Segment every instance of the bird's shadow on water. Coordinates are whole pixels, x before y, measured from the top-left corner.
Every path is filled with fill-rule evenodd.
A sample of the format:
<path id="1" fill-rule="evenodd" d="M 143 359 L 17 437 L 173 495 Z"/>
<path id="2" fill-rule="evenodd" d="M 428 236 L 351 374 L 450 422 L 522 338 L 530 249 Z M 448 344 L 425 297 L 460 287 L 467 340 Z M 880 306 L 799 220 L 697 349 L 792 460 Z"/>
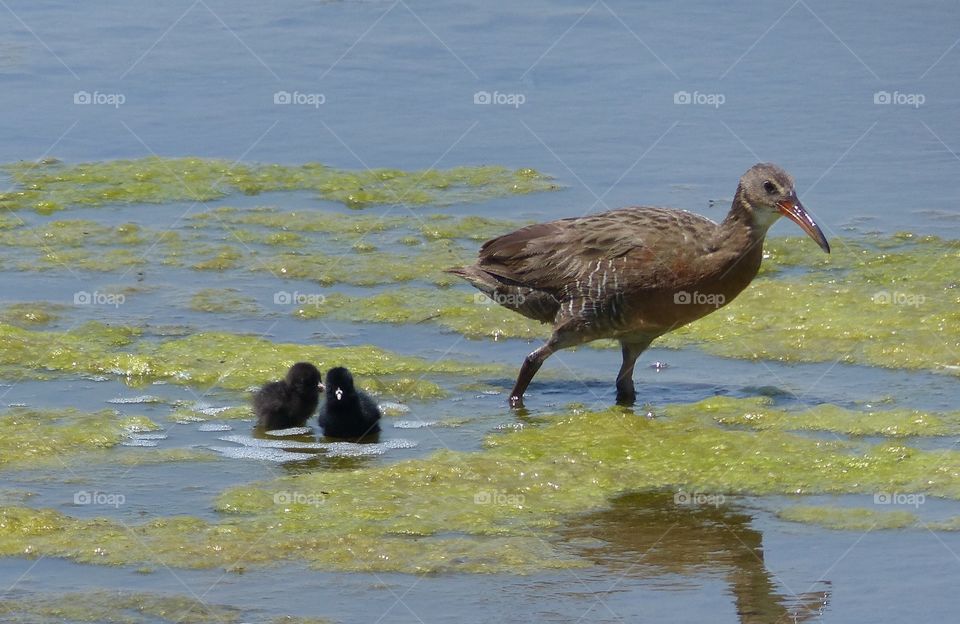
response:
<path id="1" fill-rule="evenodd" d="M 776 575 L 765 566 L 761 532 L 752 527 L 752 514 L 718 494 L 655 491 L 626 494 L 613 499 L 608 508 L 571 517 L 560 533 L 563 543 L 579 555 L 626 576 L 642 578 L 720 574 L 727 580 L 741 622 L 799 622 L 818 618 L 829 603 L 831 595 L 830 581 L 821 581 L 817 590 L 794 595 L 777 584 Z"/>

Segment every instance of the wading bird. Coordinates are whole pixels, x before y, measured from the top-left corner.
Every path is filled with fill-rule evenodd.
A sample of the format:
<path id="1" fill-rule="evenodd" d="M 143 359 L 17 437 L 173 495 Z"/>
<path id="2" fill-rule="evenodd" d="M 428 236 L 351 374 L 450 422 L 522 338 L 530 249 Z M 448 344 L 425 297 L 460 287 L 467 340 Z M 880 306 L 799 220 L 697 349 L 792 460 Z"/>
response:
<path id="1" fill-rule="evenodd" d="M 763 240 L 769 228 L 783 215 L 799 225 L 827 254 L 831 249 L 822 231 L 801 205 L 791 176 L 775 164 L 755 164 L 741 177 L 728 216 L 719 224 L 705 217 L 685 211 L 651 207 L 629 207 L 596 214 L 527 226 L 484 243 L 474 265 L 447 269 L 506 307 L 529 318 L 554 325 L 550 340 L 525 358 L 509 399 L 512 406 L 522 406 L 524 391 L 545 360 L 556 351 L 606 337 L 620 341 L 623 361 L 616 382 L 618 404 L 631 404 L 636 400 L 633 373 L 636 359 L 656 338 L 704 316 L 731 302 L 755 277 L 761 264 Z"/>

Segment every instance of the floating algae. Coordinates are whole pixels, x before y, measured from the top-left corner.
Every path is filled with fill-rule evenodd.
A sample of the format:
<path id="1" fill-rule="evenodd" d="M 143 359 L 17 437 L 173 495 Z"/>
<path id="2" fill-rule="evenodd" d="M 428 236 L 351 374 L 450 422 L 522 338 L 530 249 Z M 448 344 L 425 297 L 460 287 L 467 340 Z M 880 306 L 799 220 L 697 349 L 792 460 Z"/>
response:
<path id="1" fill-rule="evenodd" d="M 144 227 L 138 229 L 136 238 L 119 234 L 123 227 L 108 227 L 84 220 L 62 220 L 26 226 L 8 234 L 0 230 L 0 261 L 23 271 L 62 271 L 121 272 L 153 263 L 205 272 L 238 271 L 268 273 L 280 278 L 306 279 L 325 285 L 340 283 L 368 286 L 415 280 L 447 285 L 454 283 L 453 277 L 443 273 L 443 268 L 468 261 L 470 253 L 463 244 L 477 231 L 476 218 L 430 215 L 419 221 L 409 219 L 392 222 L 387 234 L 371 237 L 353 231 L 357 219 L 374 229 L 381 220 L 367 215 L 345 215 L 318 209 L 306 214 L 318 221 L 314 232 L 289 232 L 280 223 L 270 228 L 257 225 L 223 225 L 221 219 L 207 218 L 222 208 L 194 217 L 199 220 L 184 231 L 166 231 Z M 417 246 L 395 245 L 399 240 L 422 227 L 423 222 L 444 224 L 444 230 L 416 239 Z M 286 215 L 254 209 L 252 213 L 238 214 L 282 221 Z M 396 250 L 381 251 L 382 246 L 393 246 Z"/>
<path id="2" fill-rule="evenodd" d="M 934 414 L 918 410 L 898 409 L 867 411 L 853 410 L 830 404 L 817 405 L 800 412 L 774 407 L 773 401 L 765 397 L 750 399 L 733 399 L 725 397 L 717 397 L 700 402 L 701 407 L 720 424 L 744 426 L 760 430 L 797 431 L 824 431 L 855 436 L 878 436 L 895 437 L 918 436 L 960 436 L 960 413 Z"/>
<path id="3" fill-rule="evenodd" d="M 655 344 L 668 347 L 695 346 L 725 357 L 798 361 L 835 361 L 960 374 L 960 294 L 960 243 L 905 233 L 887 237 L 836 240 L 832 256 L 809 255 L 809 242 L 794 238 L 767 240 L 762 274 L 737 300 L 718 312 L 662 338 Z M 79 218 L 32 225 L 0 224 L 0 249 L 12 250 L 0 261 L 27 270 L 127 270 L 155 257 L 163 264 L 209 271 L 265 271 L 281 278 L 308 279 L 325 286 L 343 283 L 362 287 L 418 281 L 447 287 L 458 280 L 441 272 L 447 266 L 473 261 L 478 240 L 510 230 L 518 224 L 467 216 L 423 215 L 421 219 L 366 215 L 349 216 L 329 210 L 280 211 L 270 208 L 243 209 L 218 207 L 187 221 L 188 232 L 161 233 L 129 223 L 114 227 Z M 128 178 L 141 187 L 128 201 L 145 192 L 150 201 L 162 201 L 164 184 L 184 190 L 179 178 L 233 185 L 237 188 L 300 188 L 304 176 L 330 174 L 324 167 L 232 167 L 218 161 L 150 159 L 89 165 L 15 165 L 26 186 L 13 194 L 46 193 L 44 185 L 76 185 L 84 203 L 107 201 L 92 191 L 102 186 L 121 186 Z M 491 305 L 464 305 L 471 300 L 427 295 L 412 289 L 390 298 L 378 293 L 343 300 L 341 314 L 372 304 L 371 322 L 426 322 L 473 337 L 538 338 L 546 335 L 549 329 Z M 416 175 L 384 170 L 376 177 L 382 181 L 411 180 Z M 295 311 L 305 318 L 337 313 L 333 304 L 327 309 L 304 308 Z"/>
<path id="4" fill-rule="evenodd" d="M 262 614 L 248 613 L 235 607 L 212 604 L 194 596 L 108 590 L 63 593 L 0 599 L 0 609 L 6 622 L 13 624 L 59 624 L 65 621 L 74 622 L 133 624 L 236 624 L 257 620 L 270 624 L 328 624 L 329 620 L 318 618 L 278 617 L 264 621 Z"/>
<path id="5" fill-rule="evenodd" d="M 203 404 L 178 404 L 177 409 L 171 414 L 170 419 L 174 422 L 183 424 L 188 423 L 205 421 L 209 419 L 226 420 L 250 420 L 254 418 L 251 404 L 232 406 L 215 407 Z"/>
<path id="6" fill-rule="evenodd" d="M 386 232 L 407 231 L 418 233 L 425 240 L 460 239 L 478 241 L 498 235 L 518 226 L 518 222 L 475 216 L 456 217 L 445 214 L 424 214 L 415 219 L 408 215 L 400 216 L 356 214 L 346 214 L 319 209 L 284 211 L 268 206 L 241 209 L 229 206 L 222 206 L 190 216 L 188 220 L 195 227 L 218 227 L 256 240 L 253 234 L 262 230 L 253 230 L 248 226 L 255 226 L 269 232 L 290 234 L 290 230 L 303 234 L 317 233 L 331 235 L 335 241 Z"/>
<path id="7" fill-rule="evenodd" d="M 240 291 L 234 288 L 205 288 L 194 293 L 190 299 L 189 307 L 196 311 L 220 314 L 224 313 L 255 314 L 260 310 L 254 298 L 243 295 Z"/>
<path id="8" fill-rule="evenodd" d="M 74 270 L 109 271 L 122 267 L 143 265 L 147 261 L 134 249 L 143 247 L 149 242 L 147 237 L 150 233 L 131 223 L 109 226 L 88 220 L 68 219 L 27 226 L 10 231 L 0 231 L 0 246 L 8 252 L 17 269 L 26 271 L 62 269 Z"/>
<path id="9" fill-rule="evenodd" d="M 4 246 L 19 247 L 31 247 L 40 246 L 55 249 L 85 247 L 89 245 L 134 246 L 144 243 L 143 230 L 136 224 L 128 223 L 115 226 L 105 225 L 92 220 L 64 219 L 35 225 L 13 231 L 0 232 L 0 241 Z"/>
<path id="10" fill-rule="evenodd" d="M 817 525 L 829 529 L 863 531 L 906 528 L 918 525 L 919 519 L 915 514 L 907 511 L 882 511 L 865 508 L 852 508 L 798 505 L 784 509 L 777 513 L 778 517 L 784 520 Z"/>
<path id="11" fill-rule="evenodd" d="M 16 303 L 8 305 L 0 309 L 0 322 L 21 327 L 34 327 L 48 325 L 58 319 L 65 306 L 47 302 L 38 302 L 36 303 Z"/>
<path id="12" fill-rule="evenodd" d="M 446 205 L 510 195 L 554 190 L 559 187 L 549 178 L 531 169 L 512 170 L 495 166 L 459 167 L 447 170 L 406 171 L 386 169 L 351 171 L 335 169 L 316 163 L 293 166 L 274 164 L 240 164 L 218 159 L 148 157 L 143 159 L 67 164 L 58 161 L 37 163 L 22 162 L 5 166 L 17 185 L 14 190 L 0 194 L 0 208 L 50 213 L 73 206 L 97 206 L 107 204 L 151 204 L 184 201 L 211 201 L 237 192 L 252 195 L 274 191 L 310 190 L 323 199 L 340 202 L 353 209 L 377 204 Z"/>
<path id="13" fill-rule="evenodd" d="M 0 468 L 11 468 L 66 465 L 87 454 L 116 446 L 124 442 L 132 432 L 157 430 L 158 426 L 148 419 L 140 416 L 124 417 L 112 410 L 105 410 L 93 413 L 85 413 L 74 409 L 44 410 L 15 408 L 0 414 Z"/>
<path id="14" fill-rule="evenodd" d="M 960 373 L 960 243 L 932 237 L 899 236 L 861 240 L 838 239 L 834 255 L 807 259 L 799 249 L 805 242 L 798 239 L 767 240 L 766 272 L 730 305 L 655 342 L 658 347 L 697 346 L 711 353 L 728 357 L 799 362 L 835 361 L 885 367 Z M 306 279 L 328 288 L 340 283 L 367 287 L 403 283 L 448 286 L 459 281 L 441 271 L 446 267 L 471 261 L 475 251 L 460 238 L 415 237 L 419 244 L 380 250 L 381 240 L 369 242 L 378 249 L 357 254 L 355 238 L 331 243 L 330 234 L 320 232 L 295 249 L 270 244 L 251 250 L 229 236 L 219 243 L 175 236 L 148 253 L 161 255 L 161 262 L 203 270 L 265 272 L 282 279 Z M 509 338 L 540 339 L 548 335 L 549 328 L 508 311 L 466 286 L 450 289 L 407 286 L 366 294 L 324 293 L 323 304 L 289 307 L 299 318 L 333 317 L 363 322 L 427 323 L 474 338 Z M 29 258 L 30 236 L 10 234 L 10 262 L 29 270 L 50 269 L 126 270 L 147 261 L 147 243 L 117 248 L 114 239 L 149 240 L 155 233 L 125 227 L 107 228 L 84 220 L 72 220 L 56 227 L 52 224 L 26 228 L 38 236 L 51 238 L 58 243 L 36 258 Z M 260 209 L 249 213 L 234 210 L 224 213 L 231 218 L 255 217 L 276 235 L 289 215 Z M 438 227 L 451 227 L 442 236 L 464 237 L 470 231 L 467 218 L 437 219 Z M 329 221 L 342 231 L 348 230 L 351 219 L 330 214 L 312 215 L 317 229 Z M 422 223 L 406 223 L 390 236 L 422 229 Z M 361 228 L 372 229 L 374 220 L 367 220 Z M 197 305 L 215 307 L 209 300 Z"/>
<path id="15" fill-rule="evenodd" d="M 731 357 L 799 362 L 838 361 L 891 368 L 938 370 L 960 375 L 960 243 L 933 237 L 899 236 L 862 241 L 841 240 L 829 257 L 817 257 L 803 273 L 785 271 L 776 277 L 758 279 L 729 306 L 663 338 L 659 344 L 666 346 L 697 345 L 711 353 Z M 790 267 L 803 263 L 797 239 L 776 239 L 766 244 L 774 266 Z"/>
<path id="16" fill-rule="evenodd" d="M 879 492 L 909 492 L 960 500 L 960 452 L 926 451 L 891 443 L 874 445 L 818 440 L 775 429 L 756 431 L 731 428 L 716 422 L 718 415 L 755 410 L 757 402 L 729 400 L 725 402 L 668 406 L 663 418 L 646 419 L 620 407 L 597 412 L 568 409 L 546 424 L 489 436 L 479 452 L 439 451 L 425 458 L 351 470 L 310 472 L 228 489 L 217 498 L 218 521 L 184 517 L 161 518 L 125 528 L 108 519 L 77 519 L 54 511 L 12 506 L 0 510 L 0 552 L 4 555 L 62 556 L 86 563 L 228 568 L 240 557 L 250 566 L 297 560 L 319 569 L 409 572 L 495 572 L 532 573 L 552 568 L 583 565 L 585 560 L 566 549 L 561 537 L 571 515 L 606 509 L 613 497 L 630 492 L 704 492 L 725 495 L 873 494 Z M 335 530 L 338 540 L 324 538 Z"/>
<path id="17" fill-rule="evenodd" d="M 372 346 L 331 347 L 272 342 L 263 338 L 218 332 L 207 332 L 165 340 L 139 339 L 142 329 L 90 322 L 65 332 L 32 330 L 0 324 L 0 371 L 14 371 L 21 377 L 33 371 L 37 376 L 50 371 L 73 374 L 118 375 L 131 385 L 162 381 L 186 385 L 241 390 L 262 384 L 265 380 L 282 378 L 290 364 L 297 361 L 313 361 L 322 369 L 335 364 L 346 366 L 356 373 L 359 385 L 377 393 L 391 394 L 401 398 L 431 399 L 444 395 L 438 384 L 422 379 L 425 374 L 476 375 L 503 372 L 498 366 L 461 363 L 449 360 L 430 362 L 421 358 L 406 356 Z"/>
<path id="18" fill-rule="evenodd" d="M 238 267 L 244 256 L 244 252 L 230 245 L 217 245 L 200 252 L 205 258 L 192 264 L 191 269 L 203 271 L 222 271 Z"/>
<path id="19" fill-rule="evenodd" d="M 463 262 L 465 257 L 461 248 L 443 243 L 426 244 L 409 253 L 381 252 L 358 252 L 354 249 L 336 253 L 321 251 L 312 249 L 258 254 L 255 258 L 251 258 L 247 269 L 253 271 L 268 272 L 277 277 L 310 280 L 322 285 L 345 284 L 361 286 L 373 286 L 415 281 L 431 282 L 438 285 L 449 285 L 453 283 L 453 277 L 442 272 L 444 268 Z"/>
<path id="20" fill-rule="evenodd" d="M 164 448 L 152 450 L 148 453 L 136 452 L 125 453 L 115 456 L 111 455 L 103 458 L 103 461 L 125 466 L 144 466 L 169 463 L 206 462 L 215 461 L 219 458 L 213 453 L 206 450 L 184 448 Z"/>
<path id="21" fill-rule="evenodd" d="M 323 305 L 295 309 L 295 316 L 304 319 L 329 317 L 360 322 L 389 323 L 403 324 L 428 322 L 473 338 L 543 338 L 549 336 L 549 327 L 507 310 L 480 293 L 473 294 L 458 290 L 445 290 L 414 288 L 396 288 L 366 297 L 357 297 L 335 294 L 326 298 Z"/>

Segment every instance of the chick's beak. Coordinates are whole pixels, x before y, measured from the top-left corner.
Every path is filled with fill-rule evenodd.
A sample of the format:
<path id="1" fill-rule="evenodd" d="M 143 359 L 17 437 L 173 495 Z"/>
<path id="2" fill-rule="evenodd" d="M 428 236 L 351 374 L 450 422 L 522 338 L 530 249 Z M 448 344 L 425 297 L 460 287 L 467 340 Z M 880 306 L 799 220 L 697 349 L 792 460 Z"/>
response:
<path id="1" fill-rule="evenodd" d="M 830 246 L 825 236 L 819 226 L 807 212 L 802 205 L 794 192 L 788 197 L 778 202 L 777 205 L 780 213 L 801 227 L 820 247 L 825 253 L 830 253 Z"/>
<path id="2" fill-rule="evenodd" d="M 324 392 L 325 388 L 324 384 L 321 381 L 317 386 L 320 392 Z"/>
<path id="3" fill-rule="evenodd" d="M 337 400 L 341 400 L 343 395 L 343 390 L 337 387 L 334 393 L 336 396 Z"/>

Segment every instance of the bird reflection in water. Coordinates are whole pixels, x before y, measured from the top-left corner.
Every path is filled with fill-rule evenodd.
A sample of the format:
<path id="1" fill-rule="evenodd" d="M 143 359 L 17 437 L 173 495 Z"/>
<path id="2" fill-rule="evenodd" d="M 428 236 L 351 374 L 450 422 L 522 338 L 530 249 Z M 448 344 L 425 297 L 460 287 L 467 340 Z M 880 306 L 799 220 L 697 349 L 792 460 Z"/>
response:
<path id="1" fill-rule="evenodd" d="M 821 616 L 828 603 L 831 593 L 828 580 L 818 583 L 819 590 L 793 594 L 765 567 L 761 533 L 751 527 L 752 516 L 728 504 L 678 504 L 673 492 L 631 493 L 614 499 L 610 508 L 580 516 L 572 520 L 563 533 L 569 544 L 579 550 L 579 554 L 599 564 L 622 572 L 625 576 L 646 577 L 674 574 L 685 576 L 720 573 L 727 579 L 742 624 L 812 621 Z"/>

